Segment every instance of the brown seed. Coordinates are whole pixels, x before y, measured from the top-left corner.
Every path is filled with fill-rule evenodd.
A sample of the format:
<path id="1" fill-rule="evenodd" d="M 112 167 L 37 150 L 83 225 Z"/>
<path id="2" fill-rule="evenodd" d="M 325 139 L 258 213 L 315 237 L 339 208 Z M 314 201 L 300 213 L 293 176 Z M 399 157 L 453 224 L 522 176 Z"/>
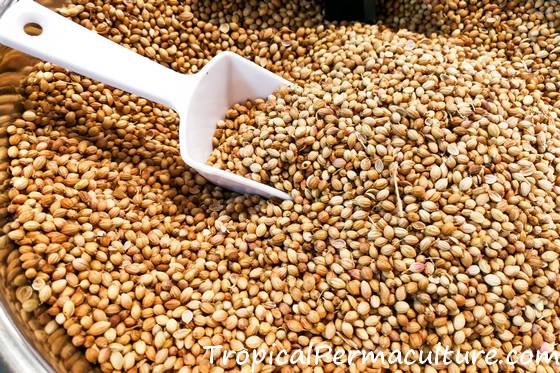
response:
<path id="1" fill-rule="evenodd" d="M 246 346 L 251 349 L 257 349 L 262 346 L 263 342 L 261 338 L 257 336 L 249 336 L 245 342 Z"/>
<path id="2" fill-rule="evenodd" d="M 223 310 L 216 310 L 212 315 L 212 319 L 217 322 L 222 322 L 226 320 L 228 316 L 227 312 Z"/>
<path id="3" fill-rule="evenodd" d="M 484 277 L 485 282 L 490 286 L 499 286 L 501 283 L 501 281 L 499 277 L 493 274 L 489 274 Z"/>
<path id="4" fill-rule="evenodd" d="M 90 326 L 92 327 L 88 329 L 87 333 L 93 336 L 98 336 L 106 332 L 111 327 L 111 323 L 108 321 L 99 321 Z"/>

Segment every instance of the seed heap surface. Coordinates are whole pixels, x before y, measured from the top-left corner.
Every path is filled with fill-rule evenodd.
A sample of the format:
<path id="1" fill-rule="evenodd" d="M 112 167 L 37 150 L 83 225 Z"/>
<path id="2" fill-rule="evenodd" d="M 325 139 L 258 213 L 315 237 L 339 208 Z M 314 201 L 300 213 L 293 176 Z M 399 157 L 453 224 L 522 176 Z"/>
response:
<path id="1" fill-rule="evenodd" d="M 17 260 L 29 282 L 18 291 L 27 309 L 46 307 L 55 320 L 48 327 L 50 333 L 61 327 L 84 352 L 87 359 L 107 372 L 136 368 L 139 372 L 210 368 L 203 346 L 220 345 L 233 350 L 260 348 L 291 350 L 325 342 L 338 348 L 388 351 L 432 348 L 439 343 L 464 351 L 498 349 L 501 358 L 512 349 L 551 351 L 559 339 L 559 252 L 560 138 L 558 93 L 560 72 L 557 57 L 558 2 L 508 2 L 504 9 L 481 2 L 478 6 L 435 1 L 394 2 L 395 15 L 385 22 L 437 33 L 432 35 L 365 24 L 323 24 L 318 5 L 312 2 L 109 1 L 77 2 L 60 13 L 130 48 L 180 72 L 195 72 L 219 50 L 233 50 L 299 84 L 300 88 L 283 88 L 268 98 L 234 106 L 218 124 L 210 164 L 289 191 L 294 201 L 276 201 L 233 194 L 210 184 L 183 164 L 178 153 L 177 114 L 163 107 L 45 63 L 39 65 L 23 84 L 25 113 L 9 127 L 12 186 L 9 195 L 14 220 L 6 228 L 18 251 Z M 436 26 L 423 26 L 414 21 L 424 8 L 432 12 Z M 486 370 L 482 360 L 477 368 L 452 363 L 447 372 Z M 529 364 L 528 371 L 553 372 L 553 366 Z M 415 366 L 403 370 L 432 372 L 444 368 Z M 499 19 L 500 31 L 487 20 L 489 12 Z M 323 361 L 322 371 L 334 371 L 336 365 Z M 493 43 L 481 43 L 475 35 L 487 35 Z M 487 368 L 494 372 L 512 369 L 498 365 Z M 236 369 L 231 359 L 222 369 Z M 360 360 L 354 371 L 363 371 Z"/>

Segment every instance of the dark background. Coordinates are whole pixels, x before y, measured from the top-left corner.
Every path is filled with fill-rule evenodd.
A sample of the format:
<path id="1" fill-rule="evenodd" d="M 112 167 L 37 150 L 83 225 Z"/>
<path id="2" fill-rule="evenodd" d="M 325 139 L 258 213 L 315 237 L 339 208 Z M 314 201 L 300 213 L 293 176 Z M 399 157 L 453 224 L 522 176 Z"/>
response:
<path id="1" fill-rule="evenodd" d="M 333 21 L 339 21 L 346 20 L 351 21 L 374 22 L 376 21 L 376 10 L 378 6 L 378 0 L 324 0 L 325 11 L 326 19 Z"/>

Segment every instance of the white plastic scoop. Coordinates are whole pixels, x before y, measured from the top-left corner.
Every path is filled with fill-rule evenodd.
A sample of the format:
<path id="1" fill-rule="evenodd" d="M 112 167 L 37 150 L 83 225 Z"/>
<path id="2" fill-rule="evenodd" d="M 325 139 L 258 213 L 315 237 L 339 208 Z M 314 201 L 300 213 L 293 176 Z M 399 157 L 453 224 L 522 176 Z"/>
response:
<path id="1" fill-rule="evenodd" d="M 181 156 L 186 163 L 212 183 L 237 192 L 286 199 L 290 199 L 289 195 L 279 190 L 235 174 L 205 164 L 212 150 L 212 139 L 218 120 L 223 119 L 228 108 L 245 100 L 267 96 L 280 87 L 292 83 L 234 53 L 228 52 L 220 53 L 201 69 L 199 73 L 189 75 L 178 73 L 115 43 L 30 0 L 20 0 L 11 4 L 0 0 L 0 8 L 4 7 L 4 13 L 0 17 L 0 43 L 117 88 L 173 108 L 180 116 L 179 140 Z M 36 36 L 28 35 L 23 27 L 31 23 L 39 24 L 43 32 Z"/>

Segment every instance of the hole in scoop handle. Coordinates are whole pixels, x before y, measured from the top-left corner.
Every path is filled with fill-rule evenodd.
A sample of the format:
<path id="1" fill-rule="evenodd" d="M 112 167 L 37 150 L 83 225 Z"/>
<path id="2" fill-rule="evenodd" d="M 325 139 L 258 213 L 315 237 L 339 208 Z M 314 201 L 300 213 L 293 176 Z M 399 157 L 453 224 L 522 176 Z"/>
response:
<path id="1" fill-rule="evenodd" d="M 20 0 L 9 6 L 0 19 L 0 43 L 38 58 L 55 64 L 77 73 L 150 100 L 174 107 L 177 97 L 185 97 L 188 93 L 187 76 L 180 74 L 119 45 L 30 0 Z M 36 36 L 28 35 L 24 30 L 25 24 L 35 23 L 42 27 L 42 33 Z"/>

